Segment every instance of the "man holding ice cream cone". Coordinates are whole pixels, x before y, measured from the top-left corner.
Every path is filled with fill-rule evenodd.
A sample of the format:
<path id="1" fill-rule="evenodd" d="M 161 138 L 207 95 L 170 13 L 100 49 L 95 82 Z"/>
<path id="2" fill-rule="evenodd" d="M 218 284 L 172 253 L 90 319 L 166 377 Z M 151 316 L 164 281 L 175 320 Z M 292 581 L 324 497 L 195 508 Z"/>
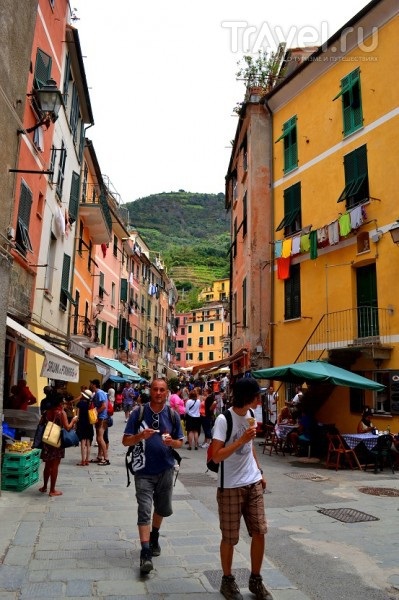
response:
<path id="1" fill-rule="evenodd" d="M 227 600 L 241 600 L 242 596 L 232 573 L 234 546 L 238 543 L 241 517 L 243 516 L 251 539 L 251 573 L 249 581 L 249 589 L 255 596 L 257 600 L 272 600 L 272 596 L 264 586 L 260 573 L 264 556 L 266 524 L 263 493 L 266 483 L 256 455 L 254 443 L 257 423 L 250 409 L 255 400 L 259 400 L 260 388 L 255 379 L 243 378 L 233 384 L 233 402 L 230 411 L 232 419 L 231 435 L 227 441 L 227 419 L 222 413 L 216 420 L 213 435 L 213 460 L 217 463 L 223 462 L 223 488 L 221 484 L 221 469 L 219 469 L 219 486 L 217 492 L 220 526 L 222 533 L 220 552 L 223 574 L 220 591 Z"/>

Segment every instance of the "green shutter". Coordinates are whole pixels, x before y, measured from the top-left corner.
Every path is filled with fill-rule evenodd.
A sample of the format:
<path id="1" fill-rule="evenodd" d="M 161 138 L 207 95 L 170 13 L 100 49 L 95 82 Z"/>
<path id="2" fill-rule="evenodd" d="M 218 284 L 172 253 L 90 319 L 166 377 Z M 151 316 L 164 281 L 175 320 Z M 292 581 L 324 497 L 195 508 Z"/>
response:
<path id="1" fill-rule="evenodd" d="M 119 347 L 119 332 L 118 328 L 114 328 L 113 331 L 113 349 L 118 349 Z"/>
<path id="2" fill-rule="evenodd" d="M 352 206 L 362 200 L 367 199 L 369 194 L 367 156 L 367 146 L 363 145 L 344 157 L 345 186 L 337 201 L 338 202 L 346 200 L 348 207 Z"/>
<path id="3" fill-rule="evenodd" d="M 68 54 L 66 55 L 64 71 L 63 92 L 63 97 L 64 105 L 67 106 L 68 102 L 68 92 L 70 76 L 70 55 Z"/>
<path id="4" fill-rule="evenodd" d="M 66 308 L 68 298 L 72 303 L 73 299 L 69 292 L 69 282 L 70 270 L 71 258 L 68 254 L 64 254 L 61 280 L 60 307 L 64 309 Z"/>
<path id="5" fill-rule="evenodd" d="M 51 77 L 52 58 L 44 52 L 38 48 L 37 52 L 34 76 L 34 88 L 40 88 L 47 84 L 47 82 Z"/>
<path id="6" fill-rule="evenodd" d="M 362 127 L 363 121 L 361 100 L 360 77 L 360 69 L 356 69 L 341 80 L 341 91 L 340 95 L 342 96 L 343 124 L 343 131 L 344 135 L 348 135 Z"/>
<path id="7" fill-rule="evenodd" d="M 18 217 L 27 228 L 29 228 L 31 210 L 32 202 L 32 193 L 25 183 L 22 180 L 20 191 L 20 197 L 18 213 Z"/>
<path id="8" fill-rule="evenodd" d="M 106 322 L 102 322 L 101 325 L 101 344 L 105 345 L 106 343 L 106 334 L 107 326 Z"/>
<path id="9" fill-rule="evenodd" d="M 297 167 L 298 161 L 297 134 L 297 117 L 295 116 L 288 121 L 284 124 L 284 174 L 292 170 Z"/>
<path id="10" fill-rule="evenodd" d="M 301 190 L 299 182 L 284 190 L 284 218 L 277 227 L 276 231 L 283 229 L 290 228 L 290 231 L 285 231 L 285 234 L 290 234 L 300 229 L 301 223 Z"/>
<path id="11" fill-rule="evenodd" d="M 76 221 L 78 214 L 79 197 L 80 181 L 80 177 L 78 172 L 72 172 L 72 177 L 70 195 L 69 206 L 69 210 L 68 208 L 70 222 L 72 223 Z"/>
<path id="12" fill-rule="evenodd" d="M 69 282 L 70 266 L 71 258 L 69 255 L 65 254 L 64 253 L 63 264 L 61 283 L 61 288 L 68 290 L 69 286 Z"/>
<path id="13" fill-rule="evenodd" d="M 127 302 L 128 296 L 128 283 L 127 279 L 122 278 L 121 280 L 120 291 L 120 301 L 123 302 Z"/>

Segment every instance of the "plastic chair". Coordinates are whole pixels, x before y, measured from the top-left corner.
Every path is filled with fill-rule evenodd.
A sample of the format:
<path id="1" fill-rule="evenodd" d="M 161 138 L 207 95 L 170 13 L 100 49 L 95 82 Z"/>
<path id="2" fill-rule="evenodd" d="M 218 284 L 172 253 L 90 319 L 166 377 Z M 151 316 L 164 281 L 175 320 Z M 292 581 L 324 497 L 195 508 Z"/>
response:
<path id="1" fill-rule="evenodd" d="M 393 474 L 395 472 L 394 467 L 392 453 L 391 449 L 392 443 L 392 439 L 391 435 L 388 434 L 379 436 L 375 447 L 368 451 L 367 458 L 372 458 L 372 462 L 374 463 L 374 473 L 378 473 L 378 467 L 382 472 L 384 465 L 385 461 L 391 468 Z M 369 463 L 367 462 L 365 466 L 365 471 Z"/>
<path id="2" fill-rule="evenodd" d="M 361 466 L 354 450 L 347 447 L 344 441 L 339 434 L 331 434 L 327 433 L 328 445 L 328 449 L 326 461 L 326 468 L 334 467 L 337 471 L 342 459 L 349 464 L 353 471 L 353 464 L 355 463 L 361 471 L 362 470 Z"/>

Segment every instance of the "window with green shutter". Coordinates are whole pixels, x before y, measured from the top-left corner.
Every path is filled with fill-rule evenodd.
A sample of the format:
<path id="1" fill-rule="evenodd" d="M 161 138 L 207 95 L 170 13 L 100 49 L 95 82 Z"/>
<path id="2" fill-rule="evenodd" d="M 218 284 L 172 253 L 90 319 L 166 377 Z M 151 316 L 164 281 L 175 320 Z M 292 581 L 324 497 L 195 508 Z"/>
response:
<path id="1" fill-rule="evenodd" d="M 35 66 L 34 77 L 33 85 L 35 89 L 39 89 L 46 85 L 48 80 L 51 79 L 52 58 L 42 50 L 38 48 L 37 50 Z"/>
<path id="2" fill-rule="evenodd" d="M 301 317 L 301 307 L 300 284 L 300 264 L 296 264 L 290 266 L 290 278 L 285 280 L 284 281 L 285 314 L 284 316 L 285 320 L 297 318 Z"/>
<path id="3" fill-rule="evenodd" d="M 247 327 L 247 281 L 245 277 L 242 284 L 242 326 L 243 328 Z"/>
<path id="4" fill-rule="evenodd" d="M 107 326 L 106 322 L 101 322 L 101 333 L 100 337 L 101 341 L 101 344 L 105 345 L 106 343 L 106 338 Z"/>
<path id="5" fill-rule="evenodd" d="M 74 82 L 72 85 L 72 92 L 71 107 L 70 111 L 69 120 L 74 142 L 76 145 L 77 138 L 77 134 L 79 118 L 79 104 L 78 91 Z"/>
<path id="6" fill-rule="evenodd" d="M 338 202 L 346 201 L 346 208 L 351 208 L 363 202 L 368 200 L 369 196 L 368 166 L 367 163 L 367 146 L 364 145 L 344 156 L 345 186 L 337 201 Z"/>
<path id="7" fill-rule="evenodd" d="M 64 253 L 62 274 L 61 281 L 60 304 L 60 309 L 65 311 L 67 307 L 67 301 L 69 300 L 71 304 L 75 305 L 75 301 L 69 291 L 69 281 L 70 273 L 71 257 Z"/>
<path id="8" fill-rule="evenodd" d="M 342 79 L 340 92 L 333 98 L 333 102 L 342 96 L 343 126 L 343 132 L 344 136 L 348 135 L 362 127 L 363 123 L 360 80 L 360 69 L 357 68 Z"/>
<path id="9" fill-rule="evenodd" d="M 64 71 L 63 92 L 63 101 L 66 108 L 68 106 L 69 84 L 70 80 L 72 80 L 70 65 L 71 60 L 69 54 L 66 54 Z"/>
<path id="10" fill-rule="evenodd" d="M 79 199 L 80 179 L 79 173 L 73 171 L 72 176 L 70 194 L 69 206 L 68 210 L 69 214 L 69 220 L 71 224 L 75 222 L 77 218 L 78 212 Z"/>
<path id="11" fill-rule="evenodd" d="M 119 347 L 119 332 L 118 328 L 114 328 L 113 331 L 113 349 L 118 349 Z"/>
<path id="12" fill-rule="evenodd" d="M 291 235 L 301 230 L 301 187 L 299 182 L 284 190 L 284 218 L 279 224 L 276 230 L 277 231 L 284 229 L 284 235 L 286 236 Z"/>
<path id="13" fill-rule="evenodd" d="M 29 229 L 32 200 L 32 192 L 23 181 L 21 183 L 17 225 L 16 238 L 16 245 L 19 251 L 25 256 L 27 251 L 32 252 L 33 251 L 29 235 Z"/>
<path id="14" fill-rule="evenodd" d="M 123 302 L 127 302 L 128 296 L 128 280 L 123 278 L 121 279 L 120 290 L 120 301 Z"/>
<path id="15" fill-rule="evenodd" d="M 247 233 L 247 216 L 248 218 L 247 211 L 247 191 L 245 191 L 243 198 L 243 219 L 242 223 L 243 237 L 245 237 Z"/>
<path id="16" fill-rule="evenodd" d="M 61 144 L 60 155 L 59 161 L 56 188 L 56 192 L 59 198 L 62 199 L 63 186 L 64 182 L 65 174 L 66 159 L 67 153 L 64 142 L 62 140 Z"/>
<path id="17" fill-rule="evenodd" d="M 275 144 L 283 139 L 284 147 L 284 174 L 289 172 L 298 167 L 298 158 L 297 135 L 297 116 L 293 116 L 288 121 L 283 124 L 283 131 L 280 137 L 276 140 Z"/>

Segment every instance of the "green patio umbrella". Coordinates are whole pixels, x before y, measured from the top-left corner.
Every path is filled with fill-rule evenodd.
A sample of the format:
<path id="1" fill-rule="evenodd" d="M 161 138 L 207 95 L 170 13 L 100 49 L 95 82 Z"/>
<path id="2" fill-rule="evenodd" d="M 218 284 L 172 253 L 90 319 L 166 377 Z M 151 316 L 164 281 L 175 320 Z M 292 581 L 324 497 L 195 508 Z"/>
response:
<path id="1" fill-rule="evenodd" d="M 354 388 L 381 391 L 386 387 L 374 381 L 342 368 L 322 360 L 310 360 L 304 362 L 296 363 L 252 371 L 252 376 L 261 379 L 265 379 L 296 383 L 310 382 L 327 383 Z"/>

